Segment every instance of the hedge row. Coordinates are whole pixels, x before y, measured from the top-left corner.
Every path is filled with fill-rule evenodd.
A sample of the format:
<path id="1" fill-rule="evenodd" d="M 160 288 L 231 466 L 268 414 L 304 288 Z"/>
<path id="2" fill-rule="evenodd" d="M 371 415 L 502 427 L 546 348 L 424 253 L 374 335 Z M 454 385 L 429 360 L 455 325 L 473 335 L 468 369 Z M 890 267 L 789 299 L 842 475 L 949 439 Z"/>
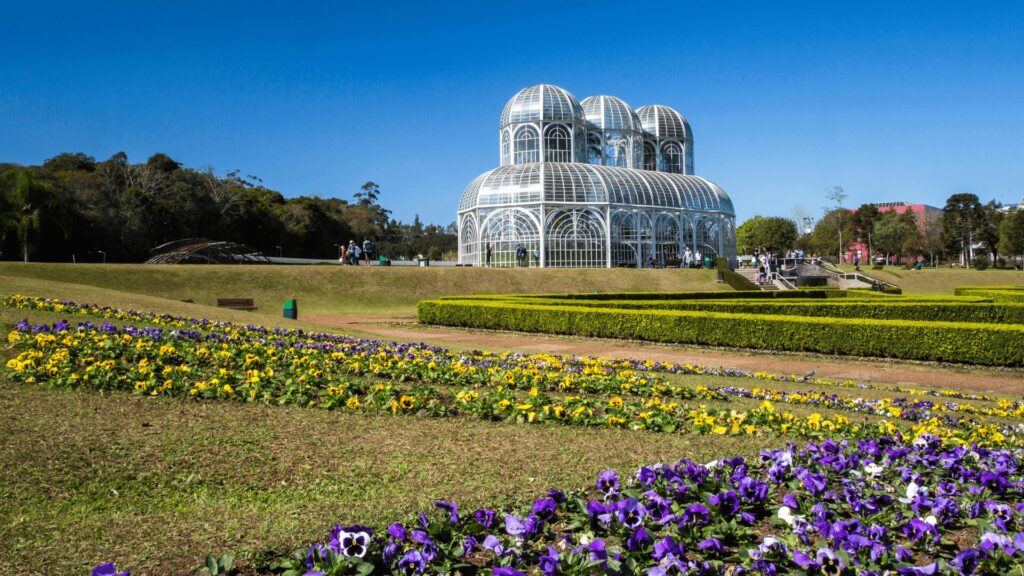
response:
<path id="1" fill-rule="evenodd" d="M 969 286 L 955 288 L 954 294 L 958 296 L 978 296 L 987 297 L 997 302 L 1017 302 L 1024 303 L 1024 286 L 995 286 L 989 287 Z"/>
<path id="2" fill-rule="evenodd" d="M 729 266 L 725 258 L 716 258 L 716 267 L 722 280 L 735 290 L 740 291 L 760 290 L 759 287 L 744 276 L 732 270 Z"/>
<path id="3" fill-rule="evenodd" d="M 429 324 L 654 341 L 790 351 L 809 351 L 833 354 L 939 361 L 987 365 L 1024 365 L 1024 326 L 891 320 L 814 318 L 789 316 L 583 307 L 579 306 L 544 306 L 476 300 L 435 300 L 421 302 L 417 305 L 419 322 Z"/>
<path id="4" fill-rule="evenodd" d="M 923 301 L 883 299 L 864 300 L 819 300 L 806 302 L 789 300 L 772 301 L 756 300 L 589 300 L 532 300 L 520 298 L 501 300 L 510 303 L 514 302 L 544 306 L 577 306 L 591 308 L 607 308 L 653 310 L 699 311 L 751 314 L 775 314 L 813 317 L 910 320 L 934 322 L 966 322 L 973 323 L 1024 324 L 1024 303 L 976 303 L 927 300 Z"/>

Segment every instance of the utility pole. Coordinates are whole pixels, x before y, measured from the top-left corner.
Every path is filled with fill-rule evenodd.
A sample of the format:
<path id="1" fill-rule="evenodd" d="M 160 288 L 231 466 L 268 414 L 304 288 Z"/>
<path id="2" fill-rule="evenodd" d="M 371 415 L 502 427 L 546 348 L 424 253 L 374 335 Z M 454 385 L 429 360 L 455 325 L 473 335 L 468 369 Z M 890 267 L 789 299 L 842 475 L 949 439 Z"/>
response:
<path id="1" fill-rule="evenodd" d="M 836 207 L 841 210 L 843 201 L 848 197 L 842 186 L 834 186 L 831 190 L 827 192 L 826 197 L 836 203 Z M 839 240 L 838 261 L 839 264 L 843 263 L 842 220 L 842 214 L 838 215 L 837 228 Z"/>

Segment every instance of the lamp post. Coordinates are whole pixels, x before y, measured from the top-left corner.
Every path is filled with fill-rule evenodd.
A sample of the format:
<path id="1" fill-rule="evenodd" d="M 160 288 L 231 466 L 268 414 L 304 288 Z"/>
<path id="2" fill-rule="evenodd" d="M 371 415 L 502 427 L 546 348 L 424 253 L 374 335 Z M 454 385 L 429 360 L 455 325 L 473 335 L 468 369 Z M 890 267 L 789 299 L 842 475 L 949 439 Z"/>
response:
<path id="1" fill-rule="evenodd" d="M 97 248 L 96 252 L 102 255 L 102 263 L 106 264 L 106 252 L 102 250 L 98 250 Z"/>
<path id="2" fill-rule="evenodd" d="M 282 257 L 283 255 L 283 250 L 282 246 L 276 245 L 275 247 L 278 251 L 278 257 Z"/>

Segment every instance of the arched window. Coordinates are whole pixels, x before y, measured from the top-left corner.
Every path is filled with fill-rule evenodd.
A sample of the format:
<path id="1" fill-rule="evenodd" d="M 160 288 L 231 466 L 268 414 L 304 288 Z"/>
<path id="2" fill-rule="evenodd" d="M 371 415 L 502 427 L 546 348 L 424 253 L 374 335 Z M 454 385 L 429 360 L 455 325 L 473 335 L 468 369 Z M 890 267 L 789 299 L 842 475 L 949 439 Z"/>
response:
<path id="1" fill-rule="evenodd" d="M 508 165 L 510 161 L 510 138 L 509 131 L 505 130 L 507 131 L 503 131 L 501 139 L 501 165 Z"/>
<path id="2" fill-rule="evenodd" d="M 571 162 L 571 141 L 569 133 L 563 125 L 554 125 L 547 129 L 545 140 L 545 151 L 546 161 L 553 162 Z"/>
<path id="3" fill-rule="evenodd" d="M 538 162 L 540 161 L 539 150 L 539 136 L 536 129 L 530 126 L 522 127 L 516 134 L 515 141 L 515 164 Z"/>
<path id="4" fill-rule="evenodd" d="M 603 163 L 602 159 L 603 155 L 602 153 L 601 138 L 600 134 L 593 132 L 587 133 L 587 163 L 592 164 L 599 165 Z"/>
<path id="5" fill-rule="evenodd" d="M 650 142 L 644 142 L 643 147 L 643 163 L 642 165 L 644 170 L 654 171 L 657 169 L 656 154 L 654 144 Z"/>
<path id="6" fill-rule="evenodd" d="M 682 167 L 682 150 L 680 146 L 677 142 L 669 142 L 662 145 L 662 171 L 665 172 L 679 174 L 683 172 Z"/>
<path id="7" fill-rule="evenodd" d="M 609 132 L 605 135 L 604 158 L 604 164 L 608 166 L 615 166 L 624 167 L 628 166 L 628 141 L 624 135 L 618 132 Z"/>

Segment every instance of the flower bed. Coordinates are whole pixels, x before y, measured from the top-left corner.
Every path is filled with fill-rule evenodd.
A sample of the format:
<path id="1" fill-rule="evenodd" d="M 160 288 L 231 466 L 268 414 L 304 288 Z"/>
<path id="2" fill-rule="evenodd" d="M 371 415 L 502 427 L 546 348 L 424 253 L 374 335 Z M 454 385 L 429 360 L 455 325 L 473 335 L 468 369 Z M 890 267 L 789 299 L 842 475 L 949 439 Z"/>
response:
<path id="1" fill-rule="evenodd" d="M 579 574 L 645 574 L 653 576 L 680 574 L 996 574 L 1024 566 L 1024 474 L 1021 451 L 952 448 L 925 434 L 910 443 L 899 437 L 817 443 L 762 452 L 759 459 L 729 458 L 703 465 L 686 460 L 673 464 L 642 467 L 626 479 L 604 471 L 590 490 L 567 492 L 552 490 L 523 509 L 507 512 L 485 509 L 461 512 L 454 502 L 438 501 L 435 510 L 377 532 L 363 526 L 336 526 L 324 541 L 313 544 L 280 564 L 287 575 L 492 573 L 496 576 Z"/>
<path id="2" fill-rule="evenodd" d="M 687 460 L 643 467 L 627 478 L 606 470 L 589 490 L 552 490 L 522 509 L 460 511 L 455 503 L 444 501 L 408 521 L 375 530 L 361 525 L 335 526 L 325 539 L 275 561 L 277 573 L 297 576 L 334 575 L 491 574 L 495 576 L 596 574 L 666 576 L 678 574 L 1006 574 L 1024 565 L 1024 426 L 986 423 L 984 419 L 1020 420 L 1023 403 L 961 394 L 979 404 L 897 398 L 870 399 L 811 391 L 680 386 L 663 381 L 660 372 L 704 373 L 700 367 L 545 355 L 458 353 L 426 346 L 411 346 L 304 333 L 23 299 L 11 303 L 81 315 L 106 314 L 174 328 L 57 323 L 53 325 L 21 323 L 6 338 L 20 353 L 6 365 L 22 382 L 176 395 L 187 398 L 217 398 L 443 416 L 467 415 L 529 424 L 551 422 L 715 434 L 795 434 L 816 439 L 802 448 L 789 444 L 753 459 L 728 458 L 702 465 Z M 803 418 L 778 412 L 771 402 L 817 406 L 913 422 L 905 429 L 884 421 L 869 425 L 813 414 Z M 762 400 L 760 407 L 744 412 L 681 406 L 675 400 L 717 400 L 735 397 Z M 101 564 L 93 574 L 120 574 L 113 564 Z M 788 378 L 754 373 L 749 377 L 792 381 Z"/>

